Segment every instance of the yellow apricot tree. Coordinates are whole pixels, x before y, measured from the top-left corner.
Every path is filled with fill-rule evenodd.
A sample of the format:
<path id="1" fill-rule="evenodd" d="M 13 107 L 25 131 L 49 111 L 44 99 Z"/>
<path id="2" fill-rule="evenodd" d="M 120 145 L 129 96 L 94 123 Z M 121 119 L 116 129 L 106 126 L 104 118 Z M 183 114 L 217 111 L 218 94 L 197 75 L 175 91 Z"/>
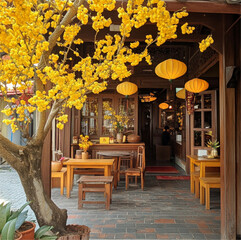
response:
<path id="1" fill-rule="evenodd" d="M 0 52 L 7 54 L 8 58 L 0 60 L 0 84 L 1 96 L 7 103 L 7 107 L 1 111 L 7 116 L 3 123 L 11 126 L 13 132 L 18 130 L 26 140 L 26 146 L 20 146 L 13 143 L 0 134 L 0 155 L 18 172 L 28 200 L 32 201 L 31 206 L 36 215 L 39 225 L 45 224 L 54 226 L 54 230 L 64 231 L 67 219 L 67 212 L 58 208 L 44 192 L 40 171 L 42 150 L 44 140 L 51 127 L 52 120 L 56 118 L 58 122 L 57 127 L 61 129 L 68 120 L 63 109 L 73 107 L 81 109 L 89 92 L 97 94 L 106 89 L 109 80 L 121 80 L 132 75 L 126 65 L 136 66 L 144 59 L 151 65 L 151 58 L 148 52 L 148 47 L 154 43 L 159 46 L 169 39 L 177 38 L 176 31 L 180 19 L 188 15 L 185 9 L 171 14 L 167 11 L 164 1 L 158 0 L 129 0 L 116 8 L 116 0 L 0 0 Z M 137 53 L 139 42 L 133 42 L 128 45 L 124 44 L 125 40 L 129 37 L 133 28 L 139 28 L 148 22 L 155 24 L 157 28 L 157 33 L 155 37 L 148 34 L 145 38 L 146 48 L 141 52 Z M 81 31 L 85 24 L 91 26 L 96 33 L 94 41 L 94 55 L 82 56 L 78 49 L 83 43 L 81 36 Z M 98 33 L 112 24 L 112 20 L 105 17 L 105 12 L 114 11 L 120 22 L 120 31 L 113 36 L 107 35 L 102 39 L 98 39 Z M 28 130 L 35 111 L 39 112 L 38 126 L 34 134 L 30 135 Z M 189 33 L 194 29 L 186 24 L 182 28 L 182 33 Z M 23 97 L 30 89 L 34 89 L 34 93 L 28 101 Z M 7 97 L 10 85 L 16 97 Z"/>

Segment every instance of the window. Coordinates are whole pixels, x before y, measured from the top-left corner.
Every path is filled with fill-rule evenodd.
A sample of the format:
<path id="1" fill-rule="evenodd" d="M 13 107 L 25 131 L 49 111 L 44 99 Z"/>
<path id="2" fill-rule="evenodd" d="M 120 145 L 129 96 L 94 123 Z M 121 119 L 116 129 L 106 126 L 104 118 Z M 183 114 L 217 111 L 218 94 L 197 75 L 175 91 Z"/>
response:
<path id="1" fill-rule="evenodd" d="M 108 115 L 108 111 L 103 108 L 104 103 L 106 102 L 114 109 L 117 114 L 124 111 L 127 115 L 129 119 L 128 123 L 124 131 L 130 131 L 137 134 L 137 128 L 138 130 L 137 122 L 138 108 L 137 104 L 138 104 L 137 94 L 127 98 L 118 94 L 114 93 L 112 94 L 99 94 L 94 97 L 88 97 L 81 111 L 81 118 L 80 122 L 81 128 L 81 133 L 85 135 L 89 135 L 91 139 L 97 139 L 102 136 L 106 136 L 115 135 L 115 131 L 113 131 L 113 127 L 111 121 L 104 118 L 104 115 Z"/>

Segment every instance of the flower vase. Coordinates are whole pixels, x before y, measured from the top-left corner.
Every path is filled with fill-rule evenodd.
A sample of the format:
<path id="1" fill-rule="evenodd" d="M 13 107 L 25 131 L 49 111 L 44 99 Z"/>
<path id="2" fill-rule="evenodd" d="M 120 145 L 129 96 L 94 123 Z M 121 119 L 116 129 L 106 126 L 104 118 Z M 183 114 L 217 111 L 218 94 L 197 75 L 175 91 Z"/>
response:
<path id="1" fill-rule="evenodd" d="M 212 148 L 211 153 L 212 158 L 213 157 L 217 157 L 218 156 L 218 152 L 216 148 Z"/>
<path id="2" fill-rule="evenodd" d="M 123 141 L 123 133 L 117 133 L 117 137 L 116 135 L 117 141 L 118 143 L 122 143 Z"/>
<path id="3" fill-rule="evenodd" d="M 88 152 L 82 152 L 82 159 L 88 159 Z"/>

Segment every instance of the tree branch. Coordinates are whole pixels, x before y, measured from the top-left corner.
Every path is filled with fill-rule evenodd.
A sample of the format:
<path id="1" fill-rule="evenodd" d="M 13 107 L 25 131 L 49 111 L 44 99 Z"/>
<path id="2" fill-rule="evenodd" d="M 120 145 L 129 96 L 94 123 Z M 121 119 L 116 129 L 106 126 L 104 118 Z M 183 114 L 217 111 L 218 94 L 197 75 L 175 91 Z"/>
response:
<path id="1" fill-rule="evenodd" d="M 9 164 L 15 168 L 18 163 L 17 161 L 16 163 L 16 158 L 18 158 L 20 157 L 19 152 L 19 150 L 24 150 L 25 147 L 24 146 L 20 146 L 11 142 L 11 141 L 6 138 L 0 134 L 0 156 L 4 158 Z"/>
<path id="2" fill-rule="evenodd" d="M 59 110 L 65 100 L 61 100 L 63 101 L 55 102 L 54 101 L 53 107 L 52 105 L 51 111 L 48 116 L 48 118 L 45 125 L 44 130 L 44 139 L 48 133 L 48 132 L 51 128 L 52 121 L 55 117 Z"/>
<path id="3" fill-rule="evenodd" d="M 56 46 L 57 40 L 63 33 L 65 29 L 61 27 L 62 25 L 66 26 L 71 23 L 73 18 L 77 13 L 78 7 L 82 4 L 83 4 L 85 0 L 75 0 L 73 4 L 60 23 L 56 28 L 49 38 L 48 43 L 49 41 L 49 49 L 42 54 L 38 67 L 41 71 L 43 69 L 47 66 L 49 59 L 49 57 L 52 52 L 53 48 Z M 46 115 L 46 111 L 40 113 L 40 119 L 38 128 L 37 133 L 35 138 L 36 142 L 44 141 L 43 140 L 45 136 L 46 136 L 44 132 L 45 132 Z M 40 79 L 36 76 L 36 86 L 37 90 L 42 91 L 44 91 L 44 87 Z"/>

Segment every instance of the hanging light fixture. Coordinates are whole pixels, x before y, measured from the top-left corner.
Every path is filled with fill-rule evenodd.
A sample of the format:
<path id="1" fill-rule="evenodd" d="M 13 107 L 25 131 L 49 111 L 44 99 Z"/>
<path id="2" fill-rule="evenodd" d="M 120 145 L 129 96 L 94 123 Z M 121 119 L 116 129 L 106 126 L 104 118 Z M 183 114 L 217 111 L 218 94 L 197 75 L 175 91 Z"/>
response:
<path id="1" fill-rule="evenodd" d="M 153 93 L 149 93 L 151 94 L 147 94 L 139 95 L 141 102 L 152 102 L 156 100 L 158 98 L 156 97 L 155 96 Z"/>
<path id="2" fill-rule="evenodd" d="M 118 84 L 116 88 L 117 92 L 123 95 L 128 96 L 133 94 L 137 92 L 138 88 L 136 84 L 129 82 L 124 82 L 119 84 Z"/>
<path id="3" fill-rule="evenodd" d="M 160 104 L 159 103 L 159 108 L 163 109 L 167 109 L 169 106 L 170 105 L 164 102 Z"/>
<path id="4" fill-rule="evenodd" d="M 177 78 L 185 74 L 187 70 L 187 66 L 182 62 L 178 60 L 172 59 L 168 59 L 158 64 L 155 69 L 155 72 L 157 76 L 167 79 L 171 82 L 172 82 L 172 80 Z"/>
<path id="5" fill-rule="evenodd" d="M 184 88 L 180 90 L 176 93 L 176 97 L 181 99 L 185 99 L 185 95 L 187 95 L 185 93 L 186 89 Z"/>
<path id="6" fill-rule="evenodd" d="M 206 81 L 201 79 L 195 78 L 191 80 L 189 80 L 189 81 L 185 83 L 185 89 L 190 92 L 195 93 L 199 93 L 208 89 L 209 85 L 210 84 Z"/>

